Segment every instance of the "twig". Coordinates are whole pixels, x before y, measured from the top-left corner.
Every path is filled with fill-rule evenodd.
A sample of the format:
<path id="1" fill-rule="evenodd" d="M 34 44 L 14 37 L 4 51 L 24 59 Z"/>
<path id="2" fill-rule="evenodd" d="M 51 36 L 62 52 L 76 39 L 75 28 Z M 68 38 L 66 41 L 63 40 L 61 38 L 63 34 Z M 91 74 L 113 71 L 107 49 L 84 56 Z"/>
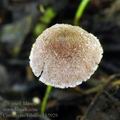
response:
<path id="1" fill-rule="evenodd" d="M 100 90 L 92 101 L 89 107 L 88 108 L 87 112 L 85 114 L 82 119 L 82 120 L 86 120 L 87 117 L 89 112 L 92 110 L 96 102 L 99 97 L 104 91 L 104 90 L 108 88 L 108 87 L 112 81 L 113 80 L 117 77 L 120 77 L 120 74 L 115 74 L 117 75 L 113 75 L 109 77 L 107 82 L 103 85 L 102 89 Z"/>

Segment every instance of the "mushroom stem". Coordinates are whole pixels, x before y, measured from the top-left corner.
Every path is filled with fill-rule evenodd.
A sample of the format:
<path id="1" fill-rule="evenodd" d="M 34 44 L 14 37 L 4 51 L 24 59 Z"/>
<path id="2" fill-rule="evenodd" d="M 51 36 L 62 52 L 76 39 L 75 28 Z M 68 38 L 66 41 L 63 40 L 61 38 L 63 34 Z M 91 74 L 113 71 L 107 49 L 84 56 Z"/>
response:
<path id="1" fill-rule="evenodd" d="M 86 7 L 90 1 L 91 0 L 82 0 L 82 1 L 79 5 L 75 15 L 74 21 L 74 25 L 78 25 L 78 23 L 83 14 Z"/>
<path id="2" fill-rule="evenodd" d="M 49 96 L 50 93 L 52 89 L 52 86 L 47 85 L 46 92 L 45 90 L 45 95 L 42 102 L 41 107 L 41 114 L 43 114 L 44 113 L 46 109 L 47 103 Z"/>

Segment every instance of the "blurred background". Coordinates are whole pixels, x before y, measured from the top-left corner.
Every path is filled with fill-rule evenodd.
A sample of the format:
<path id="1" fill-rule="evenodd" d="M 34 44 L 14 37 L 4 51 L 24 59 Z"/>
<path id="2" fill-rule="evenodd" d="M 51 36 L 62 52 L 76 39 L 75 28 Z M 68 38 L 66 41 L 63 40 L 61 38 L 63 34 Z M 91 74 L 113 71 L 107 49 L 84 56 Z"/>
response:
<path id="1" fill-rule="evenodd" d="M 104 56 L 97 71 L 91 79 L 81 85 L 71 89 L 61 89 L 53 88 L 49 96 L 49 102 L 48 100 L 46 111 L 44 115 L 41 115 L 40 112 L 41 103 L 46 89 L 46 85 L 38 81 L 38 79 L 33 74 L 29 66 L 29 56 L 32 45 L 35 41 L 38 35 L 40 35 L 42 31 L 51 26 L 57 23 L 63 23 L 74 24 L 75 16 L 79 6 L 82 0 L 0 0 L 0 120 L 42 120 L 120 120 L 120 81 L 119 77 L 120 69 L 120 0 L 89 0 L 89 2 L 86 6 L 85 10 L 77 24 L 86 30 L 92 33 L 99 38 L 102 45 L 104 49 Z"/>

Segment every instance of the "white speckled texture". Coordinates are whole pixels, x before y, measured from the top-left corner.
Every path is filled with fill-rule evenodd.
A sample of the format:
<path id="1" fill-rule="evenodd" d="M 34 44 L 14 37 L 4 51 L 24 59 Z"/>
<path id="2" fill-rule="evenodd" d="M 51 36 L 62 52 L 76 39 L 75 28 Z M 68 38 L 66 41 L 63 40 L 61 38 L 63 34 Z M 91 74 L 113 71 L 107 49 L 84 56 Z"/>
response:
<path id="1" fill-rule="evenodd" d="M 95 36 L 91 34 L 79 27 L 66 24 L 57 24 L 47 29 L 38 37 L 31 50 L 30 57 L 30 65 L 34 74 L 38 77 L 39 76 L 40 76 L 39 80 L 48 85 L 50 85 L 56 87 L 63 88 L 74 87 L 80 84 L 90 78 L 90 76 L 94 73 L 98 66 L 101 60 L 103 52 L 103 50 L 99 41 Z"/>

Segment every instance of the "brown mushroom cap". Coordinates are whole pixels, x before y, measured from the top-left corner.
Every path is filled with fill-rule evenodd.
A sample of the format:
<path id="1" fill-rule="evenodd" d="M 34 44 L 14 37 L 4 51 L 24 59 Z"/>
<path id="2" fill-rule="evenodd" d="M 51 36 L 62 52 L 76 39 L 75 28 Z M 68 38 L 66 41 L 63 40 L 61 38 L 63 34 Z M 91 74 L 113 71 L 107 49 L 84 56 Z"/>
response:
<path id="1" fill-rule="evenodd" d="M 66 24 L 56 24 L 49 28 L 44 31 L 37 39 L 32 48 L 30 55 L 30 65 L 32 69 L 34 74 L 38 77 L 40 76 L 39 80 L 48 85 L 61 88 L 74 87 L 80 84 L 90 78 L 90 76 L 94 73 L 97 68 L 99 63 L 100 63 L 102 56 L 103 50 L 99 41 L 95 36 L 79 27 Z"/>

